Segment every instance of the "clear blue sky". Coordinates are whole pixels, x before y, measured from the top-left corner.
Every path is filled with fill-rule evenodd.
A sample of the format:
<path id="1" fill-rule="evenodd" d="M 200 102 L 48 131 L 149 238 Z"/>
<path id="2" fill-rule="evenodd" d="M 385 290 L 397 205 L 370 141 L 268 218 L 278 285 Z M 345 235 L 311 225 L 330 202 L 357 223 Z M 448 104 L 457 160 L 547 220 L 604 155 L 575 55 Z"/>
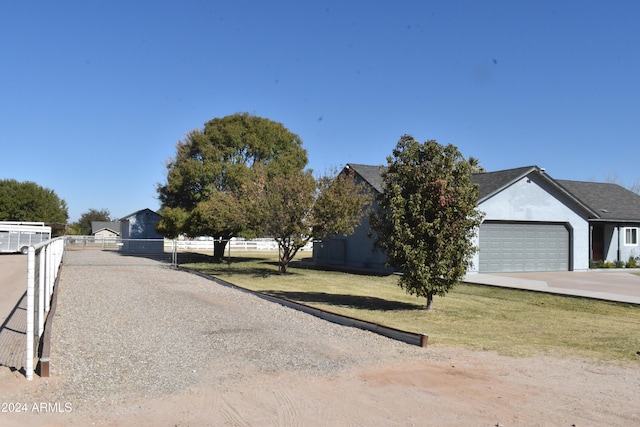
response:
<path id="1" fill-rule="evenodd" d="M 159 209 L 155 186 L 166 179 L 165 162 L 175 154 L 175 144 L 187 131 L 202 127 L 206 120 L 245 111 L 277 121 L 301 137 L 315 172 L 347 163 L 383 164 L 402 134 L 456 145 L 465 157 L 474 156 L 489 171 L 532 165 L 544 166 L 553 178 L 602 181 L 614 175 L 626 187 L 640 179 L 640 1 L 415 1 L 267 1 L 20 1 L 0 1 L 0 177 L 32 181 L 55 191 L 69 206 L 70 222 L 91 208 L 108 209 L 117 218 L 143 208 Z"/>

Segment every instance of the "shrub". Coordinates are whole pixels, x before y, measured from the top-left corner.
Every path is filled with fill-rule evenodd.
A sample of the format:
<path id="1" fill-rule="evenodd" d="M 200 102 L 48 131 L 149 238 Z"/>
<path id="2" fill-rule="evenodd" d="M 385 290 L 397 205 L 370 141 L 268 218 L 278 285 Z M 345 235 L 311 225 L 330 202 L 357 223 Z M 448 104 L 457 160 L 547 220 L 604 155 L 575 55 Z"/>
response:
<path id="1" fill-rule="evenodd" d="M 621 261 L 617 261 L 613 262 L 600 260 L 590 260 L 589 265 L 589 269 L 600 269 L 623 268 L 640 268 L 640 259 L 638 258 L 630 257 L 627 262 Z"/>

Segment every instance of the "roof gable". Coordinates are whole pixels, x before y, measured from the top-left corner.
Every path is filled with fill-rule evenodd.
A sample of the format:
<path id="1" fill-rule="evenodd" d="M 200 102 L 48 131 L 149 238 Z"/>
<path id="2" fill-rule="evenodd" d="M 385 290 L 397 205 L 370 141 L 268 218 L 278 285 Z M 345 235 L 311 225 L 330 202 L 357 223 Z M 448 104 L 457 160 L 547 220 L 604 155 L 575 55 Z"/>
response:
<path id="1" fill-rule="evenodd" d="M 540 170 L 535 166 L 528 166 L 519 168 L 493 172 L 474 173 L 472 177 L 472 182 L 479 185 L 480 190 L 479 199 L 481 201 L 495 194 L 535 170 Z M 383 182 L 382 173 L 386 171 L 388 167 L 382 166 L 375 166 L 359 164 L 350 164 L 345 167 L 354 171 L 380 194 L 383 190 Z"/>
<path id="2" fill-rule="evenodd" d="M 148 212 L 154 216 L 160 217 L 161 215 L 154 211 L 148 208 L 145 208 L 132 213 L 121 218 L 120 221 L 126 220 L 129 219 L 136 217 L 140 214 L 146 212 Z"/>
<path id="3" fill-rule="evenodd" d="M 479 203 L 494 195 L 530 173 L 536 171 L 540 172 L 540 169 L 536 166 L 527 166 L 518 168 L 493 172 L 474 173 L 472 177 L 472 182 L 479 185 Z"/>
<path id="4" fill-rule="evenodd" d="M 118 221 L 91 221 L 92 235 L 102 230 L 109 230 L 119 235 L 121 234 L 121 223 Z"/>
<path id="5" fill-rule="evenodd" d="M 388 168 L 382 165 L 376 166 L 349 163 L 345 167 L 346 169 L 350 169 L 357 173 L 361 178 L 365 181 L 379 193 L 382 193 L 383 189 L 383 184 L 382 173 Z"/>
<path id="6" fill-rule="evenodd" d="M 533 165 L 523 167 L 492 172 L 488 172 L 474 173 L 471 181 L 479 186 L 479 204 L 500 192 L 526 176 L 533 173 L 540 177 L 550 185 L 586 212 L 591 217 L 598 218 L 598 213 L 581 198 L 576 196 L 568 189 L 560 185 L 557 181 L 553 179 L 537 166 Z M 354 171 L 366 182 L 380 194 L 383 190 L 383 184 L 382 173 L 388 168 L 384 166 L 375 166 L 349 163 L 344 167 Z"/>

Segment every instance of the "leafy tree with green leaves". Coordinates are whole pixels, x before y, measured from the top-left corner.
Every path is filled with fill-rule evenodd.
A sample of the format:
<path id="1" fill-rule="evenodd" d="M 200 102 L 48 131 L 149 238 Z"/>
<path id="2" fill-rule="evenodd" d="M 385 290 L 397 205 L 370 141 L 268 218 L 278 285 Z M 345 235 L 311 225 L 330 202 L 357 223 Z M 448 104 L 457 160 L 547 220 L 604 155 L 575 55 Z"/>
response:
<path id="1" fill-rule="evenodd" d="M 252 201 L 242 196 L 242 188 L 252 176 L 252 168 L 260 167 L 269 179 L 284 173 L 292 173 L 303 170 L 308 161 L 299 136 L 291 132 L 280 123 L 246 113 L 240 113 L 208 121 L 202 130 L 198 129 L 188 133 L 183 141 L 179 141 L 176 148 L 176 156 L 167 163 L 167 182 L 157 188 L 162 207 L 159 213 L 163 216 L 156 228 L 167 237 L 176 237 L 181 234 L 193 237 L 204 235 L 214 237 L 214 259 L 222 259 L 227 240 L 236 235 L 255 235 L 262 226 L 247 214 L 251 209 Z"/>
<path id="2" fill-rule="evenodd" d="M 349 168 L 344 168 L 340 173 L 332 169 L 316 179 L 317 193 L 313 211 L 313 239 L 319 239 L 335 236 L 339 234 L 348 235 L 354 232 L 355 228 L 361 223 L 362 218 L 370 212 L 373 196 L 368 185 L 363 182 L 358 183 L 355 178 L 355 173 Z"/>
<path id="3" fill-rule="evenodd" d="M 315 179 L 310 170 L 281 174 L 269 178 L 260 173 L 245 187 L 247 199 L 254 201 L 252 214 L 258 224 L 263 224 L 263 234 L 274 238 L 278 243 L 280 252 L 279 273 L 286 273 L 288 266 L 300 249 L 313 239 L 318 239 L 339 234 L 350 234 L 361 221 L 372 201 L 371 196 L 363 184 L 356 184 L 352 171 L 345 170 L 338 175 L 335 170 Z"/>
<path id="4" fill-rule="evenodd" d="M 410 294 L 427 298 L 426 309 L 432 309 L 434 295 L 443 296 L 464 276 L 476 250 L 473 241 L 484 215 L 477 210 L 478 187 L 472 183 L 472 166 L 453 145 L 444 146 L 431 139 L 421 144 L 409 135 L 403 135 L 391 155 L 387 158 L 388 168 L 383 174 L 383 192 L 377 196 L 379 209 L 371 215 L 371 226 L 377 233 L 376 244 L 386 252 L 390 265 L 402 272 L 398 285 Z"/>
<path id="5" fill-rule="evenodd" d="M 86 212 L 82 213 L 78 221 L 69 225 L 67 230 L 67 234 L 88 235 L 92 234 L 92 228 L 91 223 L 94 221 L 105 221 L 103 222 L 113 221 L 109 210 L 104 208 L 99 210 L 92 208 Z"/>
<path id="6" fill-rule="evenodd" d="M 0 181 L 0 221 L 16 221 L 41 222 L 61 224 L 65 224 L 68 219 L 68 208 L 66 202 L 62 199 L 52 190 L 41 186 L 33 182 L 28 181 L 20 182 L 14 179 L 4 179 Z"/>
<path id="7" fill-rule="evenodd" d="M 255 199 L 260 205 L 260 211 L 263 215 L 264 235 L 272 237 L 278 242 L 280 255 L 279 260 L 279 273 L 286 273 L 289 264 L 299 250 L 311 239 L 312 223 L 311 217 L 316 189 L 315 181 L 310 171 L 298 171 L 288 175 L 278 175 L 266 180 L 263 188 L 258 190 L 263 194 L 257 193 Z"/>
<path id="8" fill-rule="evenodd" d="M 481 165 L 479 159 L 472 156 L 470 157 L 469 157 L 468 161 L 471 167 L 472 173 L 484 173 L 487 171 Z"/>

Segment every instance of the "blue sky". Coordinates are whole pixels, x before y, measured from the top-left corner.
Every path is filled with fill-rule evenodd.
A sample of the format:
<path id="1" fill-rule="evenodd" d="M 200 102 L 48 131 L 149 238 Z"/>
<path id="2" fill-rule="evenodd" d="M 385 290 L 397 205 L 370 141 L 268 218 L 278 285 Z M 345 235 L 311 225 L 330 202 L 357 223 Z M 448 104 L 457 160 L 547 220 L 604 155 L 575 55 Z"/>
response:
<path id="1" fill-rule="evenodd" d="M 383 164 L 402 134 L 456 145 L 465 157 L 474 156 L 489 171 L 532 165 L 544 166 L 554 179 L 603 180 L 614 177 L 626 187 L 639 181 L 640 127 L 640 2 L 631 1 L 346 1 L 150 1 L 0 1 L 0 177 L 34 182 L 55 191 L 69 206 L 70 222 L 91 208 L 108 209 L 117 218 L 143 208 L 159 209 L 155 186 L 166 179 L 165 162 L 175 154 L 175 142 L 213 118 L 244 111 L 280 122 L 302 139 L 309 156 L 309 166 L 318 172 L 347 163 Z"/>

